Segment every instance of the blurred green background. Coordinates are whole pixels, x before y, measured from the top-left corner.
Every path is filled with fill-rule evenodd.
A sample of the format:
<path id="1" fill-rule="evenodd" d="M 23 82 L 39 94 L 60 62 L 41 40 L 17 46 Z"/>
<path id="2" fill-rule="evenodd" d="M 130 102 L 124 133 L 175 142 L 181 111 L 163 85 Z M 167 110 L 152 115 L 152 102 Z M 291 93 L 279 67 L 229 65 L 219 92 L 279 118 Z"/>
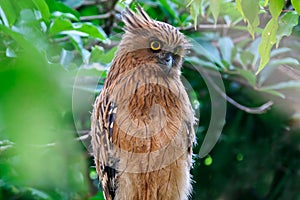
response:
<path id="1" fill-rule="evenodd" d="M 104 199 L 99 187 L 89 145 L 90 114 L 94 99 L 100 90 L 121 37 L 123 24 L 120 19 L 120 14 L 126 6 L 135 8 L 136 3 L 140 4 L 152 18 L 174 25 L 197 44 L 190 51 L 186 57 L 182 71 L 188 93 L 194 109 L 200 113 L 200 121 L 197 127 L 197 144 L 194 149 L 195 161 L 192 171 L 194 183 L 192 199 L 256 200 L 300 200 L 300 70 L 299 61 L 300 43 L 299 14 L 300 6 L 293 1 L 275 1 L 257 0 L 253 1 L 207 0 L 182 1 L 178 0 L 141 0 L 137 1 L 105 0 L 0 0 L 0 200 L 38 199 L 81 199 L 100 200 Z M 210 123 L 219 123 L 211 120 L 211 94 L 208 88 L 208 82 L 227 103 L 226 122 L 219 141 L 211 152 L 202 158 L 198 154 Z M 275 12 L 275 6 L 280 17 L 275 21 L 278 26 L 273 39 L 263 35 L 265 30 L 273 32 L 266 27 Z M 267 49 L 264 56 L 270 52 L 270 60 L 260 73 L 257 73 L 262 55 L 258 52 L 261 47 Z M 219 74 L 222 78 L 226 91 L 220 90 L 219 85 L 213 82 Z M 271 43 L 260 45 L 266 38 Z M 276 47 L 271 45 L 278 43 Z"/>

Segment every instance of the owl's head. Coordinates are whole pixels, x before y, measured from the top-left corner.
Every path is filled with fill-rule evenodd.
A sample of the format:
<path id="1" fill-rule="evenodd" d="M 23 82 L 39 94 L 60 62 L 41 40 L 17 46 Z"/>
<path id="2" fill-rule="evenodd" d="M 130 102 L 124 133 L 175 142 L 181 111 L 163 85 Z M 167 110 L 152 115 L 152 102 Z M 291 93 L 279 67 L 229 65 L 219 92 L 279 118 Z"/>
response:
<path id="1" fill-rule="evenodd" d="M 134 58 L 136 62 L 151 64 L 157 64 L 167 71 L 172 71 L 174 70 L 179 71 L 185 51 L 188 48 L 189 44 L 184 35 L 181 33 L 174 27 L 166 23 L 158 21 L 151 19 L 143 9 L 139 6 L 137 6 L 137 13 L 132 12 L 128 7 L 122 14 L 122 19 L 125 24 L 125 33 L 121 41 L 120 46 L 120 52 L 125 53 L 132 53 L 133 51 Z"/>

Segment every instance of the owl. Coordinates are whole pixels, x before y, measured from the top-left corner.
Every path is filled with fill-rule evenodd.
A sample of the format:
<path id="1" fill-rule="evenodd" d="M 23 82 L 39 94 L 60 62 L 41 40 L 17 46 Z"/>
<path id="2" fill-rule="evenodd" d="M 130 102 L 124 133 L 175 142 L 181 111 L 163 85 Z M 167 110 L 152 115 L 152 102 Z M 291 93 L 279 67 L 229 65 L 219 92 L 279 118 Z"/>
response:
<path id="1" fill-rule="evenodd" d="M 183 84 L 180 78 L 180 72 L 182 61 L 189 44 L 185 36 L 174 27 L 166 23 L 151 19 L 141 7 L 137 6 L 137 13 L 127 8 L 122 14 L 125 32 L 119 45 L 103 87 L 94 104 L 91 120 L 91 128 L 93 155 L 103 192 L 106 200 L 184 200 L 189 198 L 192 189 L 190 171 L 192 160 L 192 148 L 195 137 L 193 126 L 195 120 L 193 110 Z"/>

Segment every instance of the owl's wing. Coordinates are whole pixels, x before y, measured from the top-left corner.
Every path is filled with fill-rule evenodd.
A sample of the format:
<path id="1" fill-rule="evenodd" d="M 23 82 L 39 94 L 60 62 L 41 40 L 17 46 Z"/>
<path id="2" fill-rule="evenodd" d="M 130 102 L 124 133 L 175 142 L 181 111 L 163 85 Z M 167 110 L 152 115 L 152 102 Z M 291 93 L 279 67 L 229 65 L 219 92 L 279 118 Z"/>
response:
<path id="1" fill-rule="evenodd" d="M 92 123 L 93 123 L 92 134 L 94 136 L 93 143 L 94 154 L 97 172 L 99 176 L 105 197 L 108 200 L 114 199 L 116 187 L 116 183 L 115 181 L 117 174 L 117 172 L 114 167 L 115 165 L 115 159 L 113 156 L 113 145 L 112 141 L 113 127 L 115 119 L 117 108 L 116 104 L 114 102 L 110 102 L 107 96 L 105 98 L 100 94 L 95 103 L 95 107 L 94 107 Z"/>

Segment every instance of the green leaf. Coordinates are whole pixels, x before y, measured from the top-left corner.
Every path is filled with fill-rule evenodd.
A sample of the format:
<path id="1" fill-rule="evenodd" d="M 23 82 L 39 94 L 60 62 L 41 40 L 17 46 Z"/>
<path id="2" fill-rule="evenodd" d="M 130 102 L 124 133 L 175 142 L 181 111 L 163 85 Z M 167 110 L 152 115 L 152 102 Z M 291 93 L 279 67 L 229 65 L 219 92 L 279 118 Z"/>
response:
<path id="1" fill-rule="evenodd" d="M 82 40 L 81 35 L 75 34 L 71 32 L 69 32 L 69 34 L 68 34 L 70 39 L 72 43 L 76 49 L 80 54 L 82 56 L 82 60 L 84 64 L 87 64 L 90 56 L 90 52 L 84 48 Z M 81 33 L 83 32 L 78 32 Z"/>
<path id="2" fill-rule="evenodd" d="M 285 98 L 285 95 L 280 92 L 276 91 L 277 90 L 294 89 L 299 89 L 300 87 L 300 81 L 295 80 L 291 80 L 293 81 L 281 82 L 280 83 L 268 86 L 266 86 L 259 88 L 259 92 L 260 91 L 266 92 L 273 95 L 278 96 L 282 98 Z"/>
<path id="3" fill-rule="evenodd" d="M 14 7 L 11 2 L 10 0 L 1 0 L 0 3 L 0 15 L 3 20 L 5 25 L 8 26 L 12 26 L 15 22 L 17 18 L 17 15 L 15 11 Z"/>
<path id="4" fill-rule="evenodd" d="M 232 58 L 232 56 L 234 45 L 232 41 L 229 37 L 222 37 L 224 38 L 220 38 L 218 42 L 219 46 L 222 56 L 223 59 L 227 62 L 231 64 Z"/>
<path id="5" fill-rule="evenodd" d="M 291 2 L 294 8 L 298 14 L 299 16 L 300 14 L 300 1 L 298 0 L 291 0 Z"/>
<path id="6" fill-rule="evenodd" d="M 223 69 L 225 69 L 225 67 L 221 61 L 218 49 L 214 46 L 209 43 L 206 42 L 200 43 L 194 41 L 190 41 L 192 42 L 192 48 L 198 55 L 203 56 L 208 59 L 211 63 L 215 63 L 213 64 L 214 66 L 216 65 Z"/>
<path id="7" fill-rule="evenodd" d="M 270 2 L 270 13 L 271 11 L 272 18 L 278 18 L 281 12 L 284 5 L 284 0 L 273 0 L 271 1 Z"/>
<path id="8" fill-rule="evenodd" d="M 100 40 L 103 41 L 107 39 L 107 37 L 105 33 L 101 28 L 97 28 L 97 27 L 89 23 L 71 23 L 71 21 L 67 19 L 60 18 L 56 18 L 53 22 L 50 27 L 49 33 L 50 35 L 54 35 L 59 33 L 68 34 L 76 34 L 82 36 L 89 36 Z"/>
<path id="9" fill-rule="evenodd" d="M 74 17 L 75 15 L 75 20 L 79 21 L 80 16 L 79 12 L 71 8 L 70 8 L 64 4 L 55 0 L 45 0 L 48 5 L 49 9 L 51 13 L 56 12 L 68 13 L 73 15 Z"/>
<path id="10" fill-rule="evenodd" d="M 107 39 L 107 37 L 104 31 L 101 29 L 102 31 L 95 26 L 91 24 L 87 23 L 75 23 L 77 24 L 73 24 L 74 29 L 80 31 L 84 33 L 86 33 L 90 36 L 94 38 L 98 39 L 102 41 Z"/>
<path id="11" fill-rule="evenodd" d="M 279 25 L 276 38 L 277 38 L 276 47 L 278 47 L 279 43 L 283 36 L 290 36 L 294 27 L 298 24 L 298 19 L 299 17 L 297 13 L 295 12 L 287 12 L 281 17 L 279 21 Z"/>
<path id="12" fill-rule="evenodd" d="M 215 70 L 219 71 L 220 70 L 214 63 L 206 61 L 203 60 L 198 57 L 194 56 L 190 57 L 187 57 L 185 60 L 193 65 L 197 65 L 193 67 L 196 67 L 194 68 L 200 67 L 204 67 Z"/>
<path id="13" fill-rule="evenodd" d="M 241 51 L 240 54 L 240 61 L 244 68 L 246 69 L 248 64 L 252 64 L 255 57 L 255 55 L 250 51 L 249 51 L 243 50 L 245 51 Z"/>
<path id="14" fill-rule="evenodd" d="M 259 18 L 259 0 L 250 0 L 252 1 L 246 0 L 240 0 L 237 4 L 237 8 L 240 12 L 241 11 L 242 15 L 247 22 L 248 24 L 248 30 L 249 32 L 252 36 L 254 39 L 254 34 L 255 30 L 259 24 L 260 23 Z"/>
<path id="15" fill-rule="evenodd" d="M 44 20 L 45 21 L 47 22 L 51 19 L 49 19 L 51 14 L 50 13 L 48 6 L 44 0 L 32 0 L 35 5 L 37 8 L 41 13 L 42 17 Z"/>
<path id="16" fill-rule="evenodd" d="M 254 73 L 253 75 L 253 72 L 249 70 L 247 70 L 236 68 L 236 69 L 241 76 L 246 79 L 251 86 L 255 87 L 256 85 L 256 77 Z"/>
<path id="17" fill-rule="evenodd" d="M 10 25 L 6 16 L 1 6 L 0 7 L 0 24 L 4 24 L 5 26 L 10 27 Z"/>
<path id="18" fill-rule="evenodd" d="M 8 27 L 10 27 L 15 24 L 15 23 L 19 17 L 20 12 L 23 10 L 29 9 L 31 10 L 35 9 L 39 11 L 41 13 L 42 17 L 45 15 L 45 19 L 44 20 L 47 21 L 46 19 L 49 19 L 47 15 L 47 11 L 46 10 L 47 6 L 43 0 L 40 1 L 35 4 L 36 3 L 34 2 L 38 0 L 29 0 L 16 1 L 4 0 L 0 0 L 0 15 L 2 19 L 4 24 Z M 48 13 L 50 16 L 49 12 Z"/>
<path id="19" fill-rule="evenodd" d="M 287 65 L 291 66 L 292 65 L 299 65 L 299 61 L 297 59 L 289 57 L 285 58 L 277 59 L 273 59 L 273 60 L 269 62 L 268 66 L 274 66 Z"/>
<path id="20" fill-rule="evenodd" d="M 99 13 L 99 9 L 97 5 L 93 5 L 89 6 L 84 6 L 80 8 L 80 15 L 83 16 L 87 16 L 98 15 Z M 100 19 L 94 19 L 89 21 L 91 22 L 91 23 L 95 25 L 96 25 L 100 26 L 98 25 L 102 23 Z"/>
<path id="21" fill-rule="evenodd" d="M 71 13 L 65 13 L 60 11 L 56 11 L 52 13 L 52 17 L 54 18 L 58 18 L 69 19 L 75 21 L 79 21 L 77 17 Z"/>
<path id="22" fill-rule="evenodd" d="M 81 8 L 80 11 L 81 16 L 90 16 L 99 14 L 99 10 L 97 6 L 95 6 L 91 5 L 91 6 Z"/>
<path id="23" fill-rule="evenodd" d="M 175 7 L 175 5 L 172 1 L 168 0 L 159 0 L 160 4 L 162 5 L 163 9 L 166 9 L 169 14 L 179 22 L 180 22 L 180 18 L 178 17 L 179 13 L 178 15 L 177 10 Z"/>
<path id="24" fill-rule="evenodd" d="M 269 0 L 265 0 L 264 6 L 265 8 L 268 4 Z"/>
<path id="25" fill-rule="evenodd" d="M 73 27 L 71 21 L 67 19 L 60 18 L 56 18 L 50 26 L 49 33 L 50 35 L 54 35 L 60 33 L 62 31 L 69 30 L 73 30 Z"/>
<path id="26" fill-rule="evenodd" d="M 245 18 L 243 11 L 242 6 L 241 4 L 242 0 L 236 0 L 236 6 L 237 10 L 241 13 L 242 17 Z"/>
<path id="27" fill-rule="evenodd" d="M 100 62 L 101 59 L 104 53 L 104 48 L 100 46 L 94 46 L 92 49 L 91 54 L 89 59 L 89 63 Z"/>
<path id="28" fill-rule="evenodd" d="M 279 48 L 272 50 L 270 56 L 271 54 L 271 58 L 272 57 L 282 54 L 286 53 L 291 51 L 291 49 L 286 47 L 281 47 L 283 48 Z"/>
<path id="29" fill-rule="evenodd" d="M 115 46 L 102 56 L 99 60 L 101 63 L 106 64 L 110 63 L 113 59 L 116 51 L 117 51 L 117 46 Z"/>
<path id="30" fill-rule="evenodd" d="M 270 58 L 270 52 L 272 47 L 276 42 L 276 33 L 278 28 L 278 24 L 276 19 L 272 18 L 268 23 L 265 28 L 262 34 L 262 39 L 260 44 L 258 48 L 258 51 L 261 57 L 260 64 L 258 69 L 256 73 L 257 74 L 261 71 L 268 62 Z"/>
<path id="31" fill-rule="evenodd" d="M 86 37 L 90 36 L 86 33 L 80 31 L 74 30 L 64 30 L 66 31 L 62 31 L 59 33 L 66 35 L 73 36 L 74 35 L 82 37 Z"/>
<path id="32" fill-rule="evenodd" d="M 259 89 L 268 90 L 278 90 L 289 89 L 293 89 L 297 88 L 296 89 L 300 88 L 300 81 L 296 80 L 293 80 L 285 82 L 280 82 L 280 83 L 268 86 L 265 86 Z"/>
<path id="33" fill-rule="evenodd" d="M 256 81 L 257 79 L 255 75 L 252 70 L 247 70 L 239 68 L 235 68 L 234 70 L 230 70 L 226 72 L 229 74 L 234 75 L 238 75 L 242 77 L 247 80 L 250 85 L 255 88 L 256 86 Z"/>
<path id="34" fill-rule="evenodd" d="M 270 10 L 272 17 L 272 18 L 267 24 L 262 34 L 262 39 L 258 49 L 261 58 L 259 67 L 256 73 L 257 74 L 261 71 L 268 62 L 270 58 L 270 52 L 272 47 L 276 42 L 276 35 L 278 28 L 278 18 L 280 14 L 283 7 L 284 0 L 272 0 L 274 1 L 270 1 Z"/>
<path id="35" fill-rule="evenodd" d="M 285 99 L 285 95 L 283 93 L 273 90 L 261 88 L 258 90 L 272 95 L 277 96 L 283 99 Z"/>
<path id="36" fill-rule="evenodd" d="M 232 25 L 233 27 L 243 19 L 243 17 L 240 12 L 237 12 L 237 8 L 235 3 L 234 5 L 233 3 L 229 1 L 225 2 L 227 1 L 223 2 L 222 3 L 220 11 L 220 15 L 224 17 L 224 19 L 228 25 Z"/>
<path id="37" fill-rule="evenodd" d="M 91 200 L 105 200 L 104 195 L 103 197 L 103 192 L 99 191 L 96 195 L 88 199 Z"/>
<path id="38" fill-rule="evenodd" d="M 72 51 L 70 51 L 63 49 L 61 53 L 61 55 L 60 64 L 66 69 L 67 69 L 74 59 L 74 55 Z"/>
<path id="39" fill-rule="evenodd" d="M 202 10 L 201 8 L 202 4 L 202 0 L 191 0 L 191 2 L 187 5 L 190 6 L 190 12 L 194 22 L 194 27 L 196 30 L 197 26 L 197 20 L 199 15 L 201 15 L 201 10 Z"/>
<path id="40" fill-rule="evenodd" d="M 3 25 L 0 24 L 0 31 L 2 31 L 7 34 L 19 44 L 23 49 L 27 49 L 30 48 L 32 52 L 30 52 L 34 55 L 37 55 L 38 53 L 38 52 L 31 42 L 25 39 L 23 35 L 19 33 L 13 31 L 7 27 Z"/>
<path id="41" fill-rule="evenodd" d="M 259 54 L 259 52 L 257 50 L 259 46 L 259 45 L 261 42 L 261 38 L 258 38 L 256 39 L 252 42 L 250 44 L 245 50 L 249 52 L 252 52 L 250 53 L 254 56 L 251 56 L 251 60 L 252 60 L 251 64 L 252 66 L 256 66 L 260 57 Z"/>
<path id="42" fill-rule="evenodd" d="M 210 7 L 212 14 L 214 18 L 215 23 L 216 25 L 217 21 L 220 11 L 221 1 L 219 0 L 211 0 L 209 1 L 210 3 Z"/>

